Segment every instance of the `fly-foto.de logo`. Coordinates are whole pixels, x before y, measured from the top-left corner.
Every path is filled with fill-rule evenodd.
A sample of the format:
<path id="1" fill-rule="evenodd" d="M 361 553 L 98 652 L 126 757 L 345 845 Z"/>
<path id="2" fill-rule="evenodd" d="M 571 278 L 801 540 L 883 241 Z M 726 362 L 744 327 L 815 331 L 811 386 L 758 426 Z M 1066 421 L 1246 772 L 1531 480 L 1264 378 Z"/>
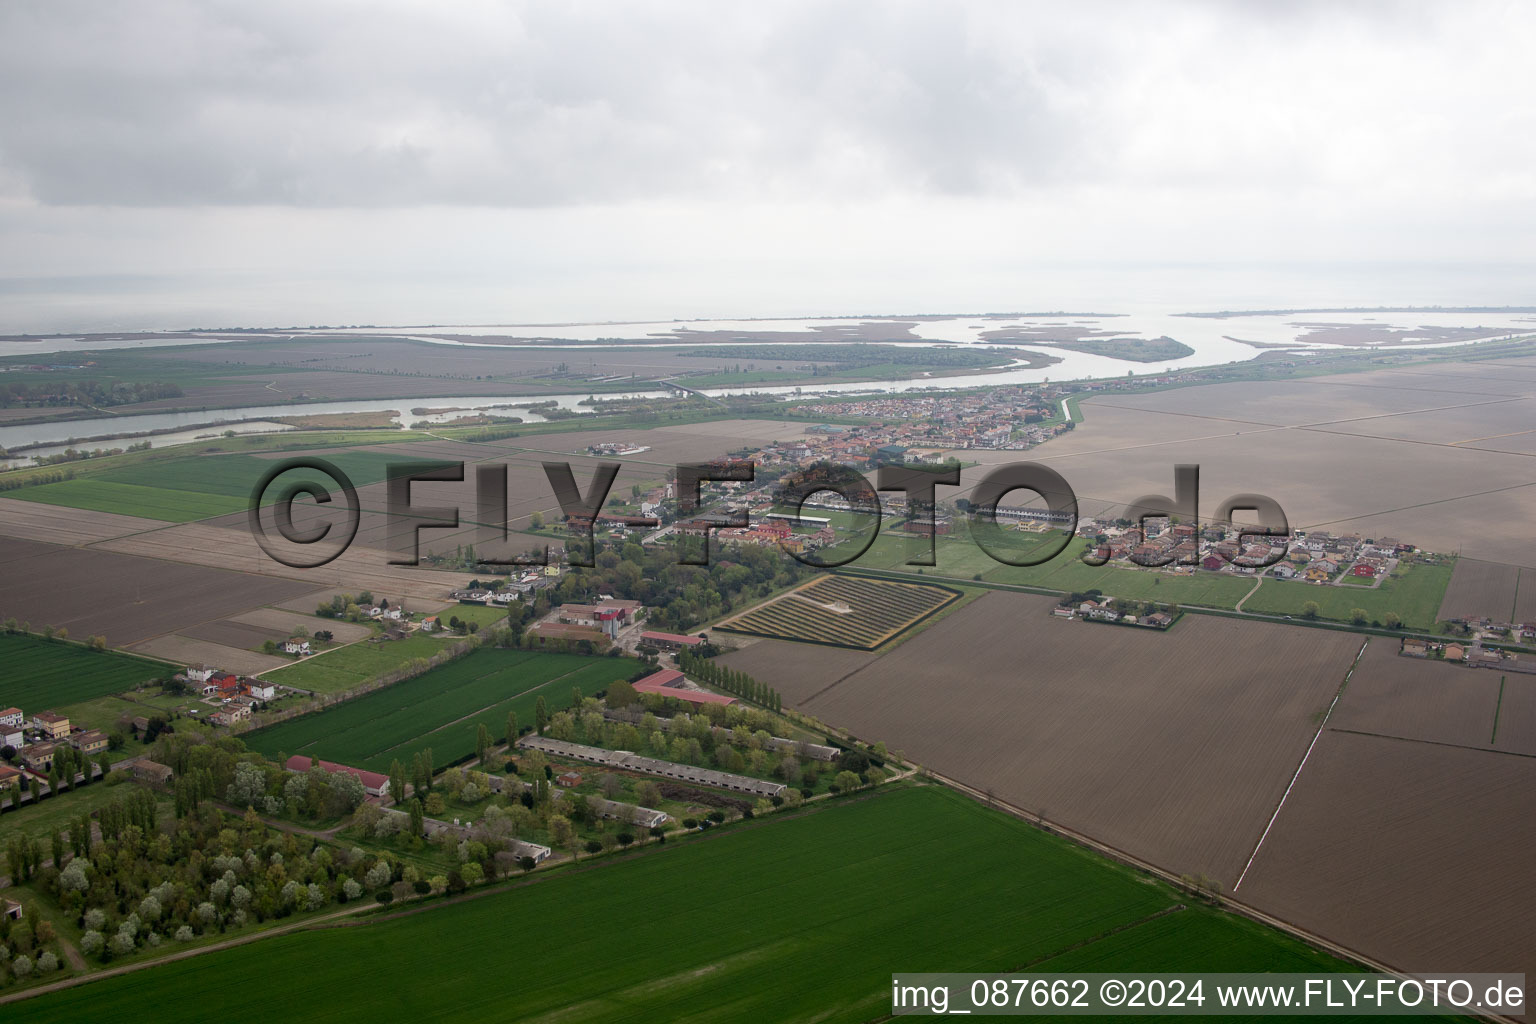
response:
<path id="1" fill-rule="evenodd" d="M 583 487 L 569 462 L 542 462 L 545 486 L 538 494 L 512 493 L 507 463 L 474 464 L 472 516 L 464 518 L 461 504 L 423 504 L 418 495 L 426 488 L 467 482 L 466 463 L 412 461 L 387 465 L 378 517 L 369 534 L 394 565 L 419 565 L 422 530 L 478 527 L 481 537 L 476 559 L 486 566 L 549 564 L 550 549 L 511 553 L 513 502 L 553 498 L 567 527 L 566 561 L 575 567 L 594 565 L 593 535 L 622 464 L 598 461 Z M 880 493 L 899 494 L 908 548 L 906 565 L 934 566 L 941 488 L 961 487 L 959 467 L 880 466 L 874 482 L 851 466 L 818 461 L 772 481 L 763 496 L 795 522 L 811 499 L 831 494 L 848 515 L 841 542 L 811 549 L 784 535 L 779 544 L 784 553 L 809 566 L 828 569 L 856 562 L 874 544 L 887 513 Z M 315 568 L 333 561 L 358 539 L 364 508 L 352 480 L 335 463 L 313 456 L 277 461 L 252 488 L 247 516 L 253 537 L 268 557 L 293 568 Z M 1016 566 L 1039 565 L 1060 555 L 1078 532 L 1078 497 L 1062 474 L 1040 463 L 1020 462 L 991 468 L 956 505 L 967 515 L 971 540 L 995 562 Z M 1239 493 L 1223 499 L 1208 519 L 1200 516 L 1199 465 L 1174 466 L 1174 495 L 1146 494 L 1127 503 L 1121 518 L 1145 542 L 1156 520 L 1186 531 L 1217 530 L 1232 539 L 1214 549 L 1216 557 L 1241 567 L 1260 568 L 1277 563 L 1288 551 L 1289 523 L 1278 501 L 1258 493 Z M 707 508 L 703 484 L 751 484 L 757 481 L 756 464 L 748 459 L 676 465 L 675 512 L 666 516 L 622 516 L 625 526 L 647 528 L 675 540 L 679 564 L 709 565 L 711 533 L 751 527 L 749 512 L 722 500 Z M 1140 565 L 1198 564 L 1197 544 L 1162 546 L 1134 543 L 1121 548 Z M 1089 565 L 1106 564 L 1115 553 L 1108 544 L 1093 540 L 1080 556 Z M 1028 522 L 1043 534 L 1022 545 L 1014 526 Z"/>

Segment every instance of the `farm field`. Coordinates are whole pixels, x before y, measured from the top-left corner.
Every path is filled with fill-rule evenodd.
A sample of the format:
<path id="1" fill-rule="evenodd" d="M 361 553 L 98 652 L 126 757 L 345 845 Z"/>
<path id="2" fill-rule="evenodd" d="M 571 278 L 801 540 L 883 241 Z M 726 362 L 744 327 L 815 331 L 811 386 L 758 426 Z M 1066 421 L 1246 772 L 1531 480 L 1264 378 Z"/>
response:
<path id="1" fill-rule="evenodd" d="M 602 658 L 485 648 L 414 678 L 244 736 L 248 746 L 271 757 L 280 753 L 311 755 L 381 772 L 395 759 L 409 766 L 413 753 L 431 747 L 435 765 L 442 767 L 473 753 L 477 726 L 484 723 L 498 740 L 504 736 L 507 711 L 516 711 L 521 723 L 532 725 L 536 700 L 542 695 L 551 711 L 569 706 L 572 687 L 590 695 L 633 673 L 636 663 L 630 659 Z M 280 681 L 282 673 L 270 673 L 268 678 Z"/>
<path id="2" fill-rule="evenodd" d="M 893 790 L 799 816 L 779 816 L 686 843 L 653 848 L 592 870 L 557 873 L 481 898 L 347 927 L 273 937 L 257 947 L 264 966 L 281 976 L 306 978 L 302 997 L 286 1010 L 293 1021 L 361 1022 L 396 1018 L 404 1007 L 446 1021 L 579 1019 L 594 1022 L 675 1019 L 682 1004 L 692 1021 L 865 1021 L 889 1011 L 892 965 L 914 970 L 1008 970 L 1063 954 L 1082 957 L 1104 941 L 1123 949 L 1146 928 L 1146 941 L 1126 954 L 1142 965 L 1201 952 L 1203 970 L 1346 970 L 1345 966 L 1283 935 L 1227 915 L 1195 908 L 1164 913 L 1185 900 L 1168 888 L 935 786 Z M 236 948 L 163 965 L 6 1006 L 8 1024 L 101 1015 L 111 1020 L 202 1021 L 207 1009 L 173 994 L 205 988 L 248 965 L 251 950 Z M 520 945 L 517 970 L 485 970 L 478 958 L 512 920 L 539 922 L 541 941 Z M 259 1001 L 233 1000 L 220 1014 L 234 1024 L 270 1017 Z M 579 953 L 604 969 L 574 969 L 572 957 Z"/>
<path id="3" fill-rule="evenodd" d="M 269 670 L 286 666 L 291 663 L 291 659 L 277 655 L 269 655 L 246 649 L 233 647 L 176 633 L 169 633 L 130 645 L 125 650 L 186 665 L 205 664 L 244 675 L 260 675 Z"/>
<path id="4" fill-rule="evenodd" d="M 352 689 L 384 673 L 399 668 L 415 658 L 428 658 L 443 651 L 451 641 L 431 634 L 414 633 L 402 638 L 374 643 L 366 641 L 319 653 L 265 673 L 264 677 L 277 684 L 324 694 L 337 693 Z"/>
<path id="5" fill-rule="evenodd" d="M 285 581 L 283 594 L 231 608 L 230 612 L 268 605 L 290 605 L 291 599 L 345 582 L 344 590 L 354 593 L 365 588 L 394 602 L 399 596 L 440 607 L 447 592 L 468 582 L 465 574 L 418 567 L 389 565 L 386 553 L 355 542 L 320 575 L 316 570 L 291 568 L 274 561 L 260 549 L 250 533 L 247 516 L 243 513 L 207 521 L 170 525 L 154 531 L 107 540 L 93 547 L 93 553 L 112 552 L 183 565 L 241 572 L 248 579 Z M 300 602 L 300 610 L 312 612 L 316 604 Z M 221 611 L 217 616 L 200 616 L 196 621 L 229 614 Z M 413 610 L 421 610 L 422 604 L 412 604 Z M 296 507 L 295 522 L 302 521 Z"/>
<path id="6" fill-rule="evenodd" d="M 1329 728 L 1475 747 L 1490 747 L 1501 674 L 1497 671 L 1471 668 L 1441 661 L 1406 658 L 1397 653 L 1398 644 L 1389 638 L 1373 637 L 1329 721 Z"/>
<path id="7" fill-rule="evenodd" d="M 1257 592 L 1243 603 L 1243 611 L 1256 613 L 1301 615 L 1306 602 L 1318 602 L 1320 618 L 1346 622 L 1350 621 L 1352 609 L 1364 609 L 1372 620 L 1380 622 L 1387 613 L 1396 613 L 1409 629 L 1429 630 L 1434 627 L 1452 570 L 1450 566 L 1418 563 L 1400 567 L 1401 579 L 1383 579 L 1379 588 L 1315 585 L 1303 582 L 1265 579 Z"/>
<path id="8" fill-rule="evenodd" d="M 741 633 L 865 650 L 873 650 L 958 598 L 959 592 L 938 586 L 826 574 L 716 625 L 714 629 L 730 633 Z"/>
<path id="9" fill-rule="evenodd" d="M 803 703 L 800 708 L 869 742 L 879 739 L 927 767 L 1181 874 L 1203 874 L 1231 886 L 1317 730 L 1317 716 L 1328 706 L 1360 648 L 1359 636 L 1207 616 L 1187 616 L 1166 633 L 1065 620 L 1051 616 L 1052 598 L 993 591 Z M 758 677 L 777 688 L 797 671 L 792 661 Z"/>
<path id="10" fill-rule="evenodd" d="M 508 609 L 504 607 L 495 607 L 490 605 L 454 604 L 443 610 L 440 614 L 441 620 L 446 623 L 451 617 L 457 616 L 461 621 L 478 623 L 481 628 L 505 622 L 508 617 Z"/>
<path id="11" fill-rule="evenodd" d="M 373 632 L 371 626 L 294 612 L 276 607 L 257 609 L 229 617 L 226 621 L 252 625 L 277 630 L 285 637 L 293 635 L 301 628 L 313 632 L 317 630 L 331 631 L 337 643 L 348 643 L 365 638 Z M 322 603 L 317 599 L 310 604 L 312 608 Z"/>
<path id="12" fill-rule="evenodd" d="M 184 629 L 181 635 L 239 649 L 259 651 L 265 642 L 276 642 L 287 639 L 289 634 L 272 628 L 236 622 L 225 619 L 201 623 Z"/>
<path id="13" fill-rule="evenodd" d="M 72 546 L 108 539 L 146 530 L 160 528 L 163 524 L 157 521 L 107 512 L 91 512 L 79 509 L 57 509 L 44 504 L 17 500 L 13 497 L 0 497 L 0 534 L 6 537 L 62 544 Z"/>
<path id="14" fill-rule="evenodd" d="M 1495 621 L 1523 621 L 1514 617 L 1522 570 L 1518 565 L 1467 558 L 1457 560 L 1438 613 L 1438 619 L 1445 620 L 1456 618 L 1489 618 Z M 1532 572 L 1529 582 L 1536 587 L 1536 572 Z"/>
<path id="15" fill-rule="evenodd" d="M 870 664 L 879 656 L 871 652 L 769 639 L 746 641 L 740 648 L 717 658 L 720 663 L 760 680 L 775 679 L 774 685 L 788 705 L 798 705 L 828 686 Z M 737 643 L 742 639 L 732 635 L 718 642 Z"/>
<path id="16" fill-rule="evenodd" d="M 1497 438 L 1536 404 L 1536 361 L 1526 358 L 1390 369 L 1307 380 L 1221 383 L 1131 395 L 1094 395 L 1081 403 L 1084 418 L 1077 428 L 1029 454 L 1068 478 L 1086 515 L 1171 488 L 1174 463 L 1200 464 L 1203 515 L 1229 494 L 1260 491 L 1277 499 L 1293 526 L 1400 538 L 1425 549 L 1536 567 L 1536 519 L 1531 488 L 1511 489 L 1488 481 L 1527 481 L 1531 437 Z M 1017 452 L 977 452 L 974 457 L 985 465 L 963 471 L 962 486 L 945 494 L 964 498 L 994 464 L 1016 461 Z"/>
<path id="17" fill-rule="evenodd" d="M 215 455 L 192 455 L 100 470 L 75 479 L 19 489 L 9 493 L 20 500 L 117 513 L 166 522 L 188 522 L 247 510 L 251 490 L 272 462 L 247 453 Z M 387 463 L 408 461 L 408 456 L 358 449 L 327 451 L 322 455 L 360 485 L 384 480 Z"/>
<path id="18" fill-rule="evenodd" d="M 112 646 L 123 646 L 213 618 L 219 618 L 313 590 L 313 584 L 233 572 L 222 568 L 169 562 L 105 551 L 100 548 L 83 549 L 20 539 L 0 544 L 0 617 L 13 616 L 38 628 L 46 624 L 68 628 L 72 636 L 104 635 Z M 210 564 L 224 561 L 218 549 L 208 551 Z"/>
<path id="19" fill-rule="evenodd" d="M 1325 731 L 1236 896 L 1252 905 L 1408 971 L 1504 971 L 1536 974 L 1536 893 L 1528 883 L 1530 851 L 1536 843 L 1536 758 L 1338 732 Z"/>
<path id="20" fill-rule="evenodd" d="M 1254 579 L 1201 571 L 1184 575 L 1130 568 L 1111 563 L 1098 567 L 1084 564 L 1079 558 L 1087 543 L 1075 538 L 1062 553 L 1042 565 L 1022 567 L 1005 565 L 995 560 L 971 540 L 962 521 L 956 534 L 936 539 L 936 566 L 923 568 L 923 577 L 971 580 L 979 576 L 983 581 L 1033 586 L 1068 593 L 1097 589 L 1114 597 L 1230 609 L 1252 589 Z M 884 531 L 865 554 L 850 564 L 849 569 L 883 569 L 919 577 L 917 567 L 905 565 L 907 538 Z M 1030 535 L 1019 533 L 1022 543 L 1036 539 Z"/>
<path id="21" fill-rule="evenodd" d="M 93 651 L 77 644 L 48 641 L 38 637 L 15 634 L 0 634 L 0 663 L 6 667 L 0 675 L 0 707 L 15 706 L 30 714 L 133 688 L 150 679 L 172 675 L 176 669 L 171 665 L 109 651 Z"/>
<path id="22" fill-rule="evenodd" d="M 1536 621 L 1536 569 L 1522 568 L 1521 575 L 1517 583 L 1517 593 L 1511 621 L 1518 623 Z"/>
<path id="23" fill-rule="evenodd" d="M 194 699 L 184 696 L 166 695 L 159 692 L 147 693 L 126 692 L 119 695 L 100 696 L 62 706 L 57 709 L 69 717 L 73 725 L 110 732 L 118 727 L 119 720 L 124 716 L 131 718 L 137 716 L 152 717 L 159 715 L 169 718 L 171 710 L 191 704 Z M 209 706 L 205 710 L 214 710 Z"/>
<path id="24" fill-rule="evenodd" d="M 1497 700 L 1496 731 L 1491 732 L 1492 746 L 1499 750 L 1526 753 L 1536 753 L 1536 677 L 1489 672 L 1500 675 L 1501 691 Z"/>

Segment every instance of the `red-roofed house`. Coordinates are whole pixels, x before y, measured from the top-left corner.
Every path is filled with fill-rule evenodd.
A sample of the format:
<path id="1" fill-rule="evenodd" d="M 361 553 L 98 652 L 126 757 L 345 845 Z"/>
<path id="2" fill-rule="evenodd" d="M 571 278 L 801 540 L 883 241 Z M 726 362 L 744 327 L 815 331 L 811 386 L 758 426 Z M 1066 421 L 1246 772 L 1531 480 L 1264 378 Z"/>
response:
<path id="1" fill-rule="evenodd" d="M 0 711 L 0 726 L 5 726 L 22 727 L 25 722 L 25 715 L 21 709 L 14 707 L 10 707 Z"/>
<path id="2" fill-rule="evenodd" d="M 738 702 L 736 697 L 683 688 L 685 680 L 684 674 L 677 670 L 664 669 L 647 676 L 633 684 L 638 693 L 650 693 L 695 704 L 716 704 L 729 705 Z"/>
<path id="3" fill-rule="evenodd" d="M 360 769 L 320 759 L 319 767 L 325 771 L 333 774 L 340 773 L 352 775 L 360 781 L 368 794 L 377 797 L 385 796 L 389 791 L 389 779 L 387 775 Z M 301 755 L 292 755 L 284 765 L 288 771 L 301 773 L 310 771 L 311 765 L 311 758 Z"/>
<path id="4" fill-rule="evenodd" d="M 700 637 L 655 631 L 643 631 L 640 635 L 640 642 L 652 645 L 664 649 L 680 649 L 697 647 L 704 642 Z"/>
<path id="5" fill-rule="evenodd" d="M 226 672 L 217 672 L 212 674 L 202 688 L 202 693 L 208 696 L 215 695 L 232 696 L 239 692 L 238 678 L 235 674 Z"/>

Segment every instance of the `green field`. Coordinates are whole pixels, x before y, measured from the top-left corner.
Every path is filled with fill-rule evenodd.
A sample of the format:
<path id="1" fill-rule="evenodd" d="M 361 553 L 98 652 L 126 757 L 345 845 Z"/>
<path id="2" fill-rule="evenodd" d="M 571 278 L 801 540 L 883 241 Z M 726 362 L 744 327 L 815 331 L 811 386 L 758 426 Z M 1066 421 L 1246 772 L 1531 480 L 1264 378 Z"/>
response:
<path id="1" fill-rule="evenodd" d="M 1388 612 L 1395 612 L 1409 629 L 1432 630 L 1453 570 L 1452 565 L 1414 564 L 1399 567 L 1400 579 L 1382 579 L 1380 588 L 1307 584 L 1303 582 L 1266 579 L 1258 591 L 1244 603 L 1243 611 L 1256 613 L 1301 615 L 1303 607 L 1310 600 L 1318 603 L 1320 617 L 1347 622 L 1354 608 L 1364 609 L 1371 619 L 1379 621 Z"/>
<path id="2" fill-rule="evenodd" d="M 5 668 L 0 674 L 0 707 L 16 706 L 29 714 L 131 689 L 148 680 L 172 675 L 177 669 L 164 663 L 109 651 L 94 651 L 78 644 L 48 640 L 25 634 L 0 634 L 0 664 Z"/>
<path id="3" fill-rule="evenodd" d="M 50 504 L 124 514 L 170 522 L 185 522 L 247 510 L 252 488 L 276 462 L 248 454 L 190 455 L 176 458 L 152 460 L 88 471 L 88 464 L 76 464 L 76 471 L 83 474 L 74 479 L 4 492 L 7 497 Z M 338 467 L 357 487 L 384 480 L 388 463 L 408 461 L 397 453 L 360 450 L 329 451 L 322 457 Z"/>
<path id="4" fill-rule="evenodd" d="M 1254 579 L 1197 570 L 1190 575 L 1173 575 L 1165 572 L 1130 568 L 1112 562 L 1095 568 L 1079 560 L 1087 542 L 1075 538 L 1061 554 L 1039 566 L 1013 567 L 996 561 L 971 539 L 963 523 L 957 523 L 957 533 L 936 539 L 936 566 L 923 568 L 923 576 L 972 580 L 979 574 L 981 581 L 1033 586 L 1068 593 L 1097 589 L 1106 595 L 1120 598 L 1197 605 L 1230 609 L 1253 588 Z M 905 565 L 908 537 L 884 530 L 867 552 L 849 565 L 850 569 L 883 569 L 917 575 L 918 567 Z M 1059 542 L 1059 534 L 1043 535 L 1011 534 L 1022 547 L 1040 547 Z"/>
<path id="5" fill-rule="evenodd" d="M 477 622 L 481 628 L 504 623 L 508 616 L 508 608 L 488 605 L 464 604 L 455 604 L 438 613 L 440 620 L 446 624 L 450 618 L 456 616 L 464 622 Z"/>
<path id="6" fill-rule="evenodd" d="M 365 640 L 311 656 L 292 665 L 263 673 L 263 677 L 279 684 L 323 694 L 343 692 L 367 682 L 383 673 L 399 668 L 415 658 L 427 658 L 442 651 L 450 638 L 437 635 L 415 633 L 400 639 L 374 643 Z"/>
<path id="7" fill-rule="evenodd" d="M 638 664 L 632 660 L 485 648 L 412 679 L 242 737 L 248 746 L 268 756 L 305 754 L 373 770 L 386 771 L 393 759 L 409 766 L 413 753 L 431 747 L 435 766 L 443 767 L 474 752 L 478 724 L 484 723 L 497 739 L 504 735 L 507 711 L 516 711 L 522 724 L 532 724 L 537 698 L 543 695 L 551 712 L 568 706 L 573 686 L 590 695 L 633 673 Z"/>
<path id="8" fill-rule="evenodd" d="M 185 993 L 212 991 L 258 959 L 265 974 L 298 984 L 283 1016 L 293 1021 L 364 1022 L 410 1018 L 440 1021 L 867 1021 L 888 1013 L 893 971 L 1010 971 L 1029 965 L 1095 962 L 1130 969 L 1194 968 L 1210 971 L 1343 971 L 1346 966 L 1281 934 L 1224 913 L 1200 908 L 1168 887 L 940 788 L 929 786 L 885 791 L 795 817 L 783 816 L 644 851 L 589 870 L 557 872 L 495 894 L 365 925 L 273 937 L 259 947 L 208 954 L 6 1006 L 8 1024 L 95 1018 L 117 1021 L 201 1022 L 209 1007 Z M 230 1024 L 267 1021 L 272 1011 L 262 1000 L 220 999 L 218 1017 Z"/>

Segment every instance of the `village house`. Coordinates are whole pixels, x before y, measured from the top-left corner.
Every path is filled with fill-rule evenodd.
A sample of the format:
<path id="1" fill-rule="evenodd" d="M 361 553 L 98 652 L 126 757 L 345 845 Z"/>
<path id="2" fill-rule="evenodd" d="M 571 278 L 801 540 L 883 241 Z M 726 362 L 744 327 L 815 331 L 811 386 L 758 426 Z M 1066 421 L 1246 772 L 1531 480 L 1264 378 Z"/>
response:
<path id="1" fill-rule="evenodd" d="M 1408 638 L 1403 640 L 1400 650 L 1401 655 L 1419 658 L 1426 658 L 1429 653 L 1429 646 L 1424 640 Z"/>
<path id="2" fill-rule="evenodd" d="M 0 795 L 13 787 L 20 789 L 25 783 L 25 773 L 9 765 L 0 763 Z"/>
<path id="3" fill-rule="evenodd" d="M 251 716 L 251 710 L 248 706 L 232 701 L 210 715 L 208 720 L 215 725 L 227 727 L 231 726 L 238 722 L 249 720 Z"/>
<path id="4" fill-rule="evenodd" d="M 248 679 L 246 685 L 246 689 L 250 696 L 261 701 L 270 701 L 276 697 L 276 685 L 259 679 Z"/>
<path id="5" fill-rule="evenodd" d="M 7 747 L 17 750 L 24 744 L 25 738 L 22 730 L 7 726 L 0 729 L 0 748 Z"/>
<path id="6" fill-rule="evenodd" d="M 24 726 L 25 722 L 25 716 L 21 709 L 14 707 L 10 707 L 0 711 L 0 727 L 4 727 L 8 726 L 20 728 Z"/>
<path id="7" fill-rule="evenodd" d="M 92 729 L 75 734 L 69 738 L 70 745 L 91 757 L 97 756 L 108 748 L 109 742 L 107 735 L 99 730 Z"/>
<path id="8" fill-rule="evenodd" d="M 1446 661 L 1465 661 L 1467 652 L 1465 648 L 1461 645 L 1452 643 L 1446 645 L 1443 649 L 1443 655 Z"/>
<path id="9" fill-rule="evenodd" d="M 558 785 L 565 788 L 572 788 L 581 784 L 582 778 L 580 773 L 573 771 L 567 771 L 556 776 L 554 782 Z"/>
<path id="10" fill-rule="evenodd" d="M 232 696 L 239 692 L 239 683 L 238 678 L 235 674 L 227 672 L 214 672 L 203 685 L 202 692 L 204 696 L 212 696 L 217 695 Z"/>
<path id="11" fill-rule="evenodd" d="M 53 711 L 43 711 L 35 714 L 33 718 L 33 728 L 43 733 L 49 740 L 59 740 L 67 738 L 71 730 L 70 719 Z"/>
<path id="12" fill-rule="evenodd" d="M 306 639 L 294 637 L 284 641 L 281 645 L 281 650 L 285 653 L 306 656 L 311 653 L 310 642 Z"/>
<path id="13" fill-rule="evenodd" d="M 40 773 L 48 773 L 52 768 L 56 745 L 48 742 L 38 742 L 23 748 L 20 753 L 24 763 L 30 770 Z"/>

